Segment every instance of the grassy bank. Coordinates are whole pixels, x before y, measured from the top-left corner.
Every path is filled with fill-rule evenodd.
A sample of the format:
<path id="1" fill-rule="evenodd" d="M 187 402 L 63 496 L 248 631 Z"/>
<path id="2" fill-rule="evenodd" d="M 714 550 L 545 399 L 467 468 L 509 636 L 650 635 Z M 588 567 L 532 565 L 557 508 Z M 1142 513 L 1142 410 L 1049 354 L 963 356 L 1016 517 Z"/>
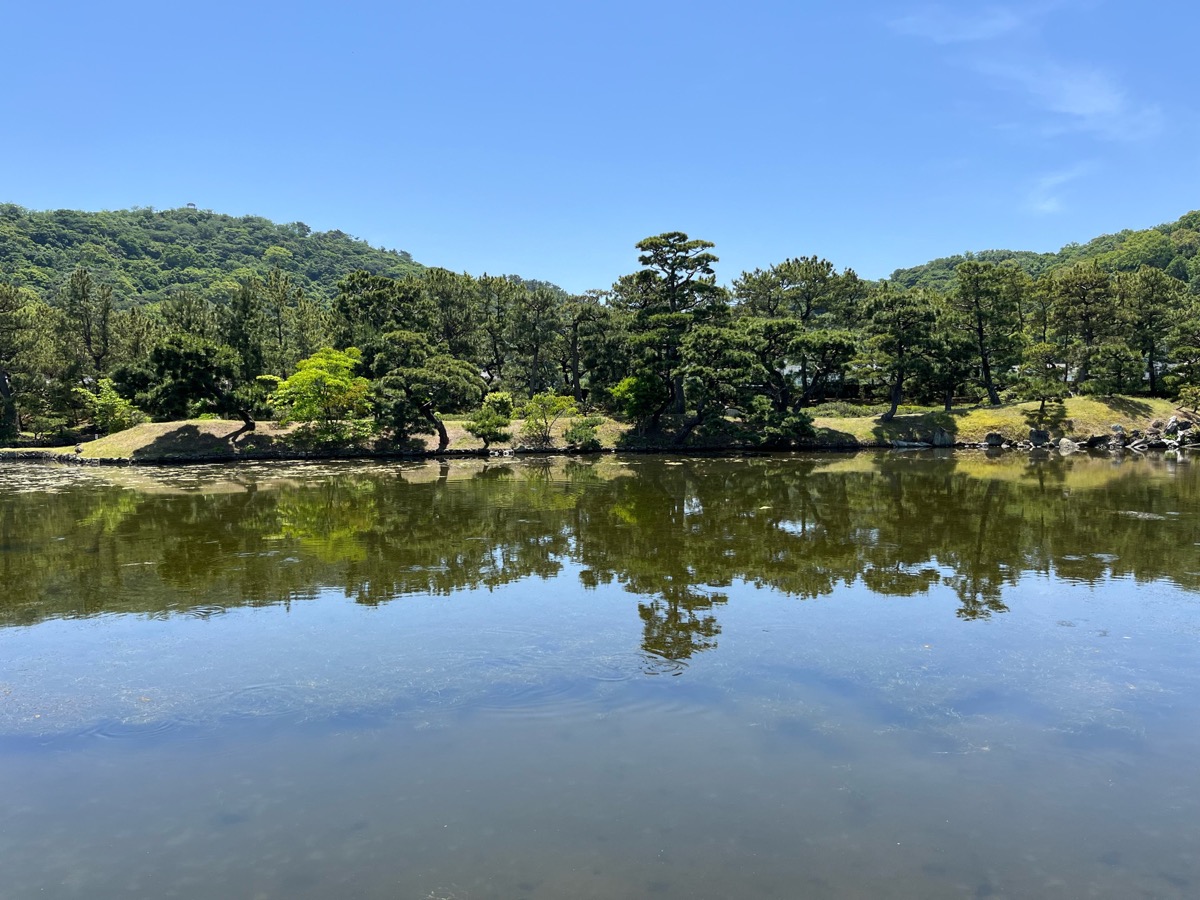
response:
<path id="1" fill-rule="evenodd" d="M 903 408 L 890 423 L 881 423 L 879 415 L 815 418 L 813 449 L 890 446 L 894 441 L 929 441 L 939 427 L 959 443 L 981 443 L 989 432 L 998 432 L 1010 440 L 1024 440 L 1033 426 L 1048 429 L 1054 438 L 1109 434 L 1111 424 L 1122 424 L 1127 430 L 1148 428 L 1154 420 L 1166 420 L 1177 411 L 1173 403 L 1162 399 L 1080 397 L 1047 406 L 1046 415 L 1039 415 L 1037 403 L 958 409 Z M 302 429 L 263 422 L 248 432 L 239 421 L 222 420 L 191 420 L 175 422 L 149 423 L 82 444 L 83 459 L 123 459 L 142 462 L 267 458 L 309 455 L 338 455 L 338 448 L 315 447 Z M 641 449 L 672 449 L 669 436 L 657 443 L 643 438 L 632 442 L 629 426 L 606 418 L 597 435 L 605 450 L 634 444 Z M 467 433 L 460 418 L 445 421 L 452 451 L 465 452 L 482 450 L 482 442 Z M 436 451 L 435 436 L 419 436 L 407 449 L 413 453 Z M 701 448 L 715 450 L 729 447 L 717 435 L 701 440 Z M 557 446 L 561 446 L 567 422 L 561 420 L 554 430 Z M 370 454 L 376 447 L 341 448 L 340 453 Z M 48 452 L 75 456 L 74 447 L 60 447 Z M 512 442 L 492 444 L 494 450 L 514 449 Z M 519 434 L 521 422 L 515 421 L 511 432 Z M 401 448 L 377 448 L 395 453 Z"/>
<path id="2" fill-rule="evenodd" d="M 1000 433 L 1010 440 L 1025 440 L 1033 427 L 1048 430 L 1053 438 L 1109 434 L 1111 424 L 1120 424 L 1128 430 L 1148 428 L 1155 420 L 1166 420 L 1177 413 L 1173 401 L 1154 398 L 1109 397 L 1071 397 L 1061 404 L 1047 404 L 1045 414 L 1039 414 L 1039 404 L 1035 402 L 992 407 L 958 408 L 954 410 L 903 408 L 890 423 L 882 423 L 878 416 L 847 417 L 819 417 L 814 420 L 817 444 L 822 446 L 887 445 L 894 441 L 930 441 L 935 429 L 942 428 L 958 442 L 981 443 L 989 432 Z"/>

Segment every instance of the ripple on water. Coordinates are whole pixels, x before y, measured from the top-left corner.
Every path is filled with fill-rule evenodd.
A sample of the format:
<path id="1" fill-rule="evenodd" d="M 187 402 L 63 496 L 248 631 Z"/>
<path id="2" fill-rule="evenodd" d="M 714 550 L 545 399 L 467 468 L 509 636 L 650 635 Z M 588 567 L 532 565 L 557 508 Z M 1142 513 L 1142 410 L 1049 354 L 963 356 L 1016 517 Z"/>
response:
<path id="1" fill-rule="evenodd" d="M 100 722 L 85 730 L 84 735 L 109 740 L 140 740 L 173 735 L 181 731 L 188 723 L 180 718 L 157 718 L 149 720 L 108 720 Z"/>
<path id="2" fill-rule="evenodd" d="M 304 708 L 305 700 L 301 691 L 293 685 L 265 683 L 246 686 L 212 695 L 206 704 L 216 718 L 224 719 L 271 718 L 294 714 Z"/>
<path id="3" fill-rule="evenodd" d="M 673 659 L 647 651 L 642 654 L 642 672 L 647 675 L 659 675 L 678 676 L 683 674 L 688 669 L 688 664 L 685 660 Z"/>
<path id="4" fill-rule="evenodd" d="M 182 611 L 182 615 L 190 618 L 201 619 L 209 619 L 218 616 L 224 615 L 229 611 L 226 607 L 216 604 L 208 604 L 190 607 Z"/>

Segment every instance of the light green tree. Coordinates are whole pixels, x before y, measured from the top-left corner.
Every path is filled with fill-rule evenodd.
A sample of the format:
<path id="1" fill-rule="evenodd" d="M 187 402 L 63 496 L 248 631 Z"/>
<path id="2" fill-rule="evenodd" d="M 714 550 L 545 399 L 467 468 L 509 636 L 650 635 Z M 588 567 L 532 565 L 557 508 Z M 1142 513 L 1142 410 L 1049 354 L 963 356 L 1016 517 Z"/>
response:
<path id="1" fill-rule="evenodd" d="M 280 422 L 319 423 L 327 429 L 344 420 L 363 417 L 370 413 L 369 391 L 371 387 L 367 378 L 354 374 L 361 359 L 360 350 L 352 347 L 343 351 L 326 347 L 298 363 L 296 371 L 288 378 L 279 382 L 270 395 L 269 402 L 280 414 Z"/>
<path id="2" fill-rule="evenodd" d="M 557 421 L 564 416 L 576 414 L 578 410 L 573 398 L 547 391 L 534 395 L 521 409 L 519 414 L 524 420 L 521 431 L 521 441 L 528 446 L 539 448 L 545 448 L 552 445 L 552 430 Z"/>

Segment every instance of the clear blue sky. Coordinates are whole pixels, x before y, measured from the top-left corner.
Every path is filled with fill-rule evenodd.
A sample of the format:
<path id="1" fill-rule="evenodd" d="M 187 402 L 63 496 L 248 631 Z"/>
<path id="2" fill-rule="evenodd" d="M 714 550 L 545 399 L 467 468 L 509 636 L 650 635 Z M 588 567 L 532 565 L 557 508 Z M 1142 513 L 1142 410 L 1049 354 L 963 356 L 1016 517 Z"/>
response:
<path id="1" fill-rule="evenodd" d="M 398 2 L 10 3 L 5 6 L 0 109 L 0 200 L 38 209 L 197 206 L 342 231 L 450 269 L 541 277 L 573 291 L 604 287 L 636 266 L 636 240 L 675 229 L 716 242 L 721 281 L 792 256 L 818 254 L 869 277 L 967 249 L 1049 249 L 1127 227 L 1150 227 L 1200 206 L 1200 95 L 1195 65 L 1200 6 L 1179 0 L 1149 4 L 1096 0 L 1000 3 L 842 2 Z"/>

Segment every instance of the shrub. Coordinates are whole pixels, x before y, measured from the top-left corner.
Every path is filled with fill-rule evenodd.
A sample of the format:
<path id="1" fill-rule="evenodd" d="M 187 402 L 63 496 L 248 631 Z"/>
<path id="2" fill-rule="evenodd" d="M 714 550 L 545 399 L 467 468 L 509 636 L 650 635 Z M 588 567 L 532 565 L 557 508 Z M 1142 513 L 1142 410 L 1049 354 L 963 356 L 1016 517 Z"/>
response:
<path id="1" fill-rule="evenodd" d="M 597 436 L 597 429 L 603 422 L 603 416 L 590 415 L 580 418 L 575 418 L 571 420 L 564 434 L 564 440 L 570 448 L 586 452 L 599 450 L 601 446 Z"/>
<path id="2" fill-rule="evenodd" d="M 485 396 L 482 407 L 464 422 L 464 429 L 484 442 L 484 450 L 487 450 L 491 443 L 511 440 L 512 434 L 506 430 L 511 423 L 511 416 L 514 404 L 511 394 L 504 392 L 491 392 Z"/>
<path id="3" fill-rule="evenodd" d="M 534 395 L 523 407 L 520 412 L 524 421 L 521 431 L 522 442 L 528 446 L 542 448 L 551 446 L 551 432 L 555 424 L 562 416 L 575 414 L 577 409 L 574 399 L 547 391 Z"/>

